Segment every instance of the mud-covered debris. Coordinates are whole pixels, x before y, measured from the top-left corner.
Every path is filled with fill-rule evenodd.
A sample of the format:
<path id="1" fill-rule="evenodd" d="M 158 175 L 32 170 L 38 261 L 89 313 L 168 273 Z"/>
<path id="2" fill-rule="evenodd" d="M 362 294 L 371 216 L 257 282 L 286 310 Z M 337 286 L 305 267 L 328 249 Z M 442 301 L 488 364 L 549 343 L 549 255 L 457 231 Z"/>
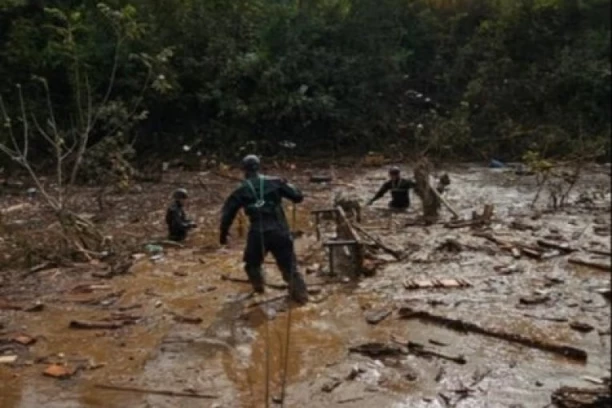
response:
<path id="1" fill-rule="evenodd" d="M 57 267 L 57 263 L 53 262 L 45 262 L 43 263 L 35 266 L 29 269 L 28 274 L 31 274 L 45 270 Z"/>
<path id="2" fill-rule="evenodd" d="M 432 349 L 427 348 L 423 345 L 415 342 L 409 341 L 407 345 L 409 353 L 422 357 L 435 357 L 454 362 L 462 365 L 468 363 L 464 356 L 460 355 L 458 356 L 454 356 L 448 355 Z"/>
<path id="3" fill-rule="evenodd" d="M 37 340 L 34 338 L 25 334 L 21 334 L 12 338 L 12 341 L 22 345 L 27 346 L 35 343 Z"/>
<path id="4" fill-rule="evenodd" d="M 202 286 L 198 286 L 197 290 L 201 293 L 208 293 L 216 290 L 218 288 L 215 286 L 200 285 Z"/>
<path id="5" fill-rule="evenodd" d="M 566 253 L 573 252 L 574 252 L 578 249 L 572 247 L 569 243 L 565 242 L 557 242 L 549 240 L 540 239 L 537 242 L 538 245 L 544 248 L 550 248 L 562 251 Z"/>
<path id="6" fill-rule="evenodd" d="M 406 349 L 397 345 L 381 343 L 379 342 L 372 342 L 370 343 L 365 343 L 361 345 L 350 347 L 349 350 L 350 352 L 362 354 L 372 358 L 386 357 L 391 356 L 406 355 Z"/>
<path id="7" fill-rule="evenodd" d="M 16 355 L 3 355 L 5 356 L 0 356 L 0 364 L 11 364 L 18 360 L 18 356 Z"/>
<path id="8" fill-rule="evenodd" d="M 366 322 L 370 324 L 375 325 L 379 323 L 385 319 L 392 313 L 392 309 L 382 309 L 380 310 L 371 310 L 366 312 L 365 315 Z"/>
<path id="9" fill-rule="evenodd" d="M 342 382 L 342 381 L 336 378 L 333 378 L 328 381 L 324 383 L 321 389 L 323 392 L 330 393 L 339 386 Z"/>
<path id="10" fill-rule="evenodd" d="M 588 382 L 598 385 L 602 385 L 606 382 L 603 380 L 598 378 L 587 376 L 583 376 L 580 378 Z"/>
<path id="11" fill-rule="evenodd" d="M 609 300 L 611 300 L 612 296 L 612 291 L 608 288 L 600 288 L 602 289 L 597 289 L 596 292 L 600 294 L 605 298 Z"/>
<path id="12" fill-rule="evenodd" d="M 558 277 L 552 276 L 544 276 L 544 278 L 546 281 L 545 286 L 551 286 L 559 284 L 562 284 L 566 281 L 563 279 Z"/>
<path id="13" fill-rule="evenodd" d="M 574 329 L 573 330 L 585 333 L 591 332 L 594 328 L 593 326 L 587 323 L 576 321 L 574 321 L 569 323 L 570 328 Z"/>
<path id="14" fill-rule="evenodd" d="M 612 403 L 612 399 L 609 388 L 605 387 L 594 389 L 589 389 L 564 386 L 553 392 L 550 400 L 559 408 L 608 408 Z"/>
<path id="15" fill-rule="evenodd" d="M 440 366 L 440 367 L 434 378 L 434 381 L 438 383 L 443 379 L 446 374 L 446 369 L 444 366 Z"/>
<path id="16" fill-rule="evenodd" d="M 438 251 L 442 251 L 454 253 L 458 253 L 463 251 L 465 246 L 455 239 L 449 238 L 435 248 Z"/>
<path id="17" fill-rule="evenodd" d="M 569 263 L 578 265 L 585 266 L 601 270 L 610 272 L 612 270 L 612 266 L 609 258 L 596 258 L 580 256 L 576 256 L 568 259 Z"/>
<path id="18" fill-rule="evenodd" d="M 594 234 L 598 236 L 605 237 L 606 237 L 610 236 L 610 226 L 595 226 L 593 229 Z"/>
<path id="19" fill-rule="evenodd" d="M 182 315 L 178 314 L 174 314 L 173 318 L 175 322 L 181 323 L 194 324 L 198 324 L 202 323 L 203 319 L 200 317 Z"/>
<path id="20" fill-rule="evenodd" d="M 510 264 L 512 265 L 498 265 L 493 268 L 498 274 L 503 275 L 510 275 L 516 273 L 523 272 L 523 268 L 515 264 Z"/>
<path id="21" fill-rule="evenodd" d="M 167 390 L 146 389 L 146 388 L 124 386 L 120 385 L 108 384 L 96 384 L 95 387 L 101 389 L 116 391 L 120 391 L 144 394 L 161 395 L 173 397 L 185 397 L 207 399 L 215 399 L 219 396 L 190 391 L 190 392 Z"/>
<path id="22" fill-rule="evenodd" d="M 541 228 L 540 227 L 532 224 L 517 220 L 515 220 L 510 223 L 510 227 L 517 230 L 522 231 L 530 230 L 532 231 L 536 231 Z"/>
<path id="23" fill-rule="evenodd" d="M 534 295 L 522 297 L 519 300 L 520 304 L 525 305 L 536 305 L 545 303 L 549 301 L 551 297 L 545 294 L 542 295 L 536 294 Z"/>
<path id="24" fill-rule="evenodd" d="M 147 256 L 143 253 L 133 253 L 131 256 L 131 258 L 135 261 L 137 261 L 142 259 Z"/>
<path id="25" fill-rule="evenodd" d="M 332 181 L 333 179 L 334 178 L 330 175 L 318 174 L 311 174 L 309 178 L 309 182 L 314 183 L 327 183 Z"/>
<path id="26" fill-rule="evenodd" d="M 38 301 L 36 301 L 36 302 L 28 306 L 23 307 L 23 311 L 32 313 L 37 312 L 43 311 L 45 307 L 45 306 L 42 302 Z"/>
<path id="27" fill-rule="evenodd" d="M 320 271 L 321 269 L 321 265 L 317 263 L 311 265 L 306 268 L 306 274 L 308 275 L 316 273 Z"/>
<path id="28" fill-rule="evenodd" d="M 75 329 L 100 329 L 104 330 L 109 329 L 116 329 L 120 328 L 124 326 L 124 322 L 120 321 L 109 321 L 111 322 L 103 321 L 92 321 L 78 320 L 74 320 L 70 322 L 69 327 Z"/>
<path id="29" fill-rule="evenodd" d="M 354 380 L 362 374 L 366 372 L 363 368 L 358 365 L 356 365 L 351 368 L 351 370 L 348 375 L 347 374 L 346 380 L 350 381 Z"/>
<path id="30" fill-rule="evenodd" d="M 79 284 L 75 286 L 69 291 L 72 293 L 93 293 L 94 291 L 101 290 L 108 290 L 112 289 L 112 286 L 107 284 Z"/>
<path id="31" fill-rule="evenodd" d="M 44 370 L 43 375 L 59 379 L 64 379 L 73 376 L 77 371 L 73 368 L 68 366 L 57 364 L 52 364 Z"/>
<path id="32" fill-rule="evenodd" d="M 546 351 L 553 352 L 578 361 L 586 361 L 588 356 L 584 350 L 574 347 L 546 341 L 540 339 L 528 337 L 517 333 L 513 333 L 504 331 L 500 328 L 492 328 L 484 327 L 474 323 L 459 319 L 452 318 L 432 313 L 425 310 L 420 310 L 409 307 L 403 307 L 399 309 L 399 317 L 405 319 L 416 319 L 441 325 L 457 331 L 476 333 L 516 343 Z"/>

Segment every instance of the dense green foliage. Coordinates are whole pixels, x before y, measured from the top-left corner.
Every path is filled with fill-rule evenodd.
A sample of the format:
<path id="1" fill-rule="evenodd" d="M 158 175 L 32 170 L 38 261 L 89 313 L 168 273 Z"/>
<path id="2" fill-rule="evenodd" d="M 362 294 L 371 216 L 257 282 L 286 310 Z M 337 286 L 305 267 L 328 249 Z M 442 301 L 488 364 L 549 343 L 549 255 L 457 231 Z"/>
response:
<path id="1" fill-rule="evenodd" d="M 344 154 L 386 149 L 407 154 L 423 153 L 464 157 L 514 159 L 530 149 L 549 155 L 562 155 L 578 151 L 610 153 L 610 0 L 107 0 L 104 5 L 82 0 L 0 0 L 0 92 L 13 119 L 19 116 L 15 83 L 21 83 L 28 111 L 43 119 L 49 112 L 40 78 L 46 79 L 58 124 L 77 133 L 86 126 L 78 107 L 90 94 L 102 123 L 92 131 L 91 145 L 106 137 L 121 138 L 125 143 L 134 141 L 140 156 L 181 154 L 184 144 L 197 145 L 191 150 L 229 155 L 246 145 L 266 155 L 281 152 L 283 140 L 297 143 L 296 153 L 324 151 Z M 107 86 L 112 77 L 117 80 L 107 96 Z M 116 54 L 117 72 L 112 75 Z"/>

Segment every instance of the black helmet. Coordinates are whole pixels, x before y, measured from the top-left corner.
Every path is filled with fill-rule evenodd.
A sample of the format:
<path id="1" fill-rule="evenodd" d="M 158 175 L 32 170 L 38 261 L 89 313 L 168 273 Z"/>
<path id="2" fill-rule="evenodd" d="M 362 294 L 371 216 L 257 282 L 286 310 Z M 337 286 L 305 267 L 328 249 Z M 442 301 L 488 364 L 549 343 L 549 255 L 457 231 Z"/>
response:
<path id="1" fill-rule="evenodd" d="M 392 175 L 399 175 L 400 173 L 400 169 L 396 166 L 394 166 L 389 169 L 389 174 Z"/>
<path id="2" fill-rule="evenodd" d="M 242 169 L 245 171 L 255 171 L 259 170 L 260 164 L 260 158 L 255 155 L 250 154 L 250 155 L 245 156 L 242 160 Z"/>
<path id="3" fill-rule="evenodd" d="M 176 199 L 187 199 L 188 197 L 188 195 L 187 190 L 183 188 L 178 188 L 173 194 L 173 198 Z"/>

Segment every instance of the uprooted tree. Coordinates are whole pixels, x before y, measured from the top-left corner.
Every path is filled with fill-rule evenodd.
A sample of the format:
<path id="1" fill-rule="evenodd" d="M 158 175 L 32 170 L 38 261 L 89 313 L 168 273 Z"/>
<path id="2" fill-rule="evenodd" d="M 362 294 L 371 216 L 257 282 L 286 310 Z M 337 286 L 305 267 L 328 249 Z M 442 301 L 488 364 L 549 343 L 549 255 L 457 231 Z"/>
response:
<path id="1" fill-rule="evenodd" d="M 119 181 L 124 180 L 129 164 L 122 153 L 130 146 L 127 134 L 133 124 L 147 115 L 141 106 L 145 91 L 152 86 L 158 89 L 163 88 L 163 75 L 152 81 L 154 69 L 164 63 L 172 54 L 166 49 L 153 58 L 143 53 L 136 55 L 128 52 L 129 46 L 144 34 L 144 26 L 135 20 L 135 11 L 131 5 L 115 11 L 104 4 L 98 4 L 98 11 L 107 21 L 107 34 L 114 39 L 112 68 L 104 84 L 92 82 L 92 71 L 96 65 L 87 51 L 87 35 L 95 35 L 91 30 L 93 19 L 100 16 L 85 16 L 77 12 L 66 13 L 59 9 L 44 9 L 50 21 L 49 49 L 54 51 L 53 57 L 62 61 L 62 66 L 69 67 L 65 75 L 69 84 L 68 113 L 65 108 L 66 100 L 54 103 L 51 90 L 54 84 L 41 77 L 33 77 L 44 93 L 46 102 L 44 109 L 27 103 L 23 85 L 16 85 L 16 97 L 12 97 L 10 102 L 0 96 L 0 114 L 3 122 L 0 132 L 0 151 L 25 170 L 46 204 L 56 216 L 63 243 L 90 259 L 112 243 L 92 222 L 75 212 L 73 187 L 83 173 L 97 182 L 106 183 L 110 181 L 109 174 L 119 174 Z M 120 69 L 136 71 L 141 81 L 140 94 L 130 101 L 124 101 L 113 95 Z M 37 160 L 48 159 L 53 165 L 53 183 L 42 176 L 44 171 L 34 165 L 34 154 Z M 93 90 L 103 86 L 105 91 L 101 97 Z M 104 156 L 108 163 L 100 163 L 99 156 Z M 64 114 L 57 114 L 60 109 Z"/>

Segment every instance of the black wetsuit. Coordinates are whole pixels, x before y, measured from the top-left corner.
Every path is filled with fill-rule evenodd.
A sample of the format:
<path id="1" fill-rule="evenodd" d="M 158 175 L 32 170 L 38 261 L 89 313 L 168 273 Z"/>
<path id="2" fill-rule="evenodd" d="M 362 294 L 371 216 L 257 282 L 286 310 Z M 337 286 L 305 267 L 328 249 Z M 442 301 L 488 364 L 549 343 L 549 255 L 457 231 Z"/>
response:
<path id="1" fill-rule="evenodd" d="M 392 200 L 389 203 L 389 207 L 393 209 L 397 209 L 401 210 L 409 208 L 410 204 L 410 195 L 409 191 L 417 185 L 411 180 L 401 178 L 397 180 L 390 180 L 384 183 L 377 193 L 375 195 L 370 202 L 371 203 L 379 199 L 389 191 L 391 191 Z"/>
<path id="2" fill-rule="evenodd" d="M 194 227 L 194 224 L 189 220 L 187 218 L 181 202 L 175 200 L 169 207 L 167 210 L 165 220 L 168 227 L 168 236 L 170 240 L 177 241 L 184 241 L 189 230 Z"/>
<path id="3" fill-rule="evenodd" d="M 295 203 L 303 202 L 303 195 L 299 190 L 281 178 L 253 175 L 245 180 L 227 199 L 223 207 L 220 229 L 220 244 L 226 244 L 229 229 L 238 211 L 243 207 L 250 222 L 250 227 L 244 254 L 245 270 L 249 279 L 255 290 L 263 291 L 263 278 L 261 272 L 261 266 L 268 251 L 272 253 L 285 281 L 290 285 L 290 295 L 299 300 L 307 299 L 306 287 L 302 276 L 297 270 L 297 265 L 292 236 L 281 204 L 283 197 Z"/>

